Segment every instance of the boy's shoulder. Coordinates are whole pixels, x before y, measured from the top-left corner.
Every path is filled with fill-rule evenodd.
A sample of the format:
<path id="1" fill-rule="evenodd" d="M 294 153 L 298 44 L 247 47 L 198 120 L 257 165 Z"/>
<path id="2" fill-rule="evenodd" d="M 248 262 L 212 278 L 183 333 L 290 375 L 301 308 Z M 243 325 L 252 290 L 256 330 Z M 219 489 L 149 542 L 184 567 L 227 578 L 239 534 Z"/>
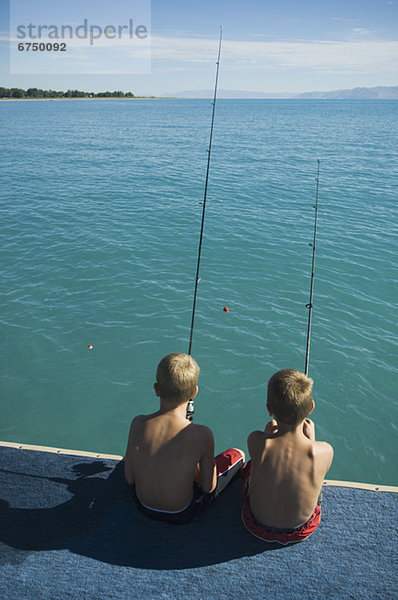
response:
<path id="1" fill-rule="evenodd" d="M 132 422 L 133 423 L 139 422 L 148 418 L 152 416 L 153 415 L 148 415 L 140 414 L 142 415 L 137 415 L 133 417 Z"/>
<path id="2" fill-rule="evenodd" d="M 141 414 L 143 415 L 137 415 L 132 419 L 130 427 L 131 428 L 138 426 L 153 416 L 154 415 L 145 415 Z"/>
<path id="3" fill-rule="evenodd" d="M 137 415 L 131 420 L 130 426 L 129 435 L 134 435 L 134 436 L 142 434 L 146 428 L 146 424 L 155 416 L 155 413 L 151 414 L 143 414 Z"/>
<path id="4" fill-rule="evenodd" d="M 314 457 L 319 459 L 327 465 L 327 470 L 330 467 L 334 456 L 334 450 L 331 444 L 327 442 L 323 441 L 312 441 L 312 450 Z"/>
<path id="5" fill-rule="evenodd" d="M 278 432 L 277 424 L 275 420 L 270 420 L 272 421 L 268 422 L 264 430 L 263 431 L 259 430 L 252 431 L 249 435 L 247 441 L 248 445 L 253 445 L 264 444 L 266 440 L 275 437 Z"/>
<path id="6" fill-rule="evenodd" d="M 180 438 L 181 444 L 187 447 L 196 448 L 200 452 L 206 452 L 210 450 L 214 453 L 214 437 L 210 428 L 204 425 L 190 422 L 187 426 L 183 427 Z"/>
<path id="7" fill-rule="evenodd" d="M 208 427 L 208 426 L 191 422 L 187 428 L 186 427 L 186 432 L 190 435 L 195 435 L 204 439 L 213 440 L 214 438 L 212 430 Z"/>
<path id="8" fill-rule="evenodd" d="M 252 456 L 258 452 L 261 452 L 264 448 L 267 439 L 271 436 L 264 431 L 256 430 L 251 432 L 248 436 L 247 440 L 247 444 L 250 455 Z"/>
<path id="9" fill-rule="evenodd" d="M 333 447 L 329 442 L 323 441 L 314 441 L 314 443 L 319 450 L 325 452 L 333 452 Z"/>

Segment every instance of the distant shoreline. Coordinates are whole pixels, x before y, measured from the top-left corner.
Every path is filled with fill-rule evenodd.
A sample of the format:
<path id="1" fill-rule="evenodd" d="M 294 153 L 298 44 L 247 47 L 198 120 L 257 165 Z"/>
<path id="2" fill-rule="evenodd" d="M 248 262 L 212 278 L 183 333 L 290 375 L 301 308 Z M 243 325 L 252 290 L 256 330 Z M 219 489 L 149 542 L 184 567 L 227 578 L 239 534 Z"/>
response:
<path id="1" fill-rule="evenodd" d="M 74 90 L 68 89 L 67 91 L 43 90 L 35 87 L 26 89 L 18 88 L 8 88 L 0 86 L 0 100 L 60 100 L 81 99 L 85 100 L 114 98 L 134 100 L 145 99 L 165 99 L 212 100 L 215 91 L 209 89 L 195 90 L 187 90 L 172 93 L 166 92 L 159 96 L 146 95 L 142 96 L 116 90 L 112 92 L 103 90 L 97 93 L 90 91 Z M 378 86 L 370 88 L 360 87 L 323 92 L 317 91 L 300 93 L 286 92 L 276 92 L 268 93 L 256 91 L 228 90 L 219 89 L 218 100 L 354 100 L 398 100 L 398 85 L 396 86 Z"/>
<path id="2" fill-rule="evenodd" d="M 109 97 L 104 96 L 100 97 L 71 97 L 37 98 L 16 98 L 6 97 L 0 98 L 0 102 L 55 101 L 82 101 L 105 100 L 115 100 L 119 101 L 124 100 L 132 101 L 137 100 L 199 100 L 210 101 L 212 97 L 189 96 L 184 97 L 174 96 L 145 96 L 123 97 Z M 226 98 L 221 96 L 217 100 L 222 100 L 255 101 L 259 100 L 268 101 L 354 101 L 397 101 L 398 98 L 323 98 L 293 97 L 249 98 L 230 97 Z"/>
<path id="3" fill-rule="evenodd" d="M 82 101 L 101 100 L 128 100 L 130 101 L 148 99 L 174 99 L 171 97 L 165 97 L 143 96 L 138 96 L 136 97 L 91 97 L 80 97 L 72 98 L 74 97 L 39 98 L 0 98 L 0 101 L 10 102 L 11 101 L 23 102 L 28 101 L 65 101 L 63 100 L 71 101 L 84 100 Z"/>

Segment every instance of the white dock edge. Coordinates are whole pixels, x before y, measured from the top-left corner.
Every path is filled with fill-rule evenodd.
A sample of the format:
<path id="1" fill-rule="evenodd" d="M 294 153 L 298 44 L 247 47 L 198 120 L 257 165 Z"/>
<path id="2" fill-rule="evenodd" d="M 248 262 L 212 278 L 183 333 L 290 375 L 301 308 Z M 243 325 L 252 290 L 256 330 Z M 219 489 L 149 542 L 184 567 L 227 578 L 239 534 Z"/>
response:
<path id="1" fill-rule="evenodd" d="M 24 450 L 29 450 L 42 452 L 46 452 L 63 455 L 83 456 L 88 457 L 97 458 L 101 458 L 118 461 L 122 460 L 123 456 L 84 451 L 59 448 L 42 446 L 10 442 L 6 442 L 0 441 L 0 447 L 6 447 L 19 449 Z"/>

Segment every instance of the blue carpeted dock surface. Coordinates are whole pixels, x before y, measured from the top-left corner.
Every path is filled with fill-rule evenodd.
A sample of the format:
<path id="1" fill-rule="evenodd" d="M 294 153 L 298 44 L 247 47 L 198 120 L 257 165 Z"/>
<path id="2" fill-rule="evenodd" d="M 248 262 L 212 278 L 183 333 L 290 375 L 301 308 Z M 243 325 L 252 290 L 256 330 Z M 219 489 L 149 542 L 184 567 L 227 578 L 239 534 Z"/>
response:
<path id="1" fill-rule="evenodd" d="M 257 599 L 393 599 L 398 599 L 396 530 L 398 493 L 326 486 L 323 493 L 323 519 L 319 528 L 308 540 L 290 547 L 276 547 L 259 541 L 245 530 L 240 519 L 240 479 L 233 482 L 199 520 L 183 526 L 175 526 L 150 520 L 140 514 L 131 500 L 128 487 L 124 482 L 122 465 L 115 460 L 0 447 L 0 600 L 117 599 L 188 599 L 192 600 Z"/>

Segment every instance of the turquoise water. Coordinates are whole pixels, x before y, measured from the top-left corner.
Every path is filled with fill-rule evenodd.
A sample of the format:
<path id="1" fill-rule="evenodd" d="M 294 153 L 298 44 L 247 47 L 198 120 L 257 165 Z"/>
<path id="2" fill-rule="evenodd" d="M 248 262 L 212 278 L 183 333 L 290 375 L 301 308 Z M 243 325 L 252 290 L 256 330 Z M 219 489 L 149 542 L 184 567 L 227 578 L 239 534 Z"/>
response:
<path id="1" fill-rule="evenodd" d="M 211 110 L 210 100 L 93 100 L 0 102 L 2 183 L 1 190 L 1 415 L 0 436 L 2 440 L 122 454 L 132 416 L 157 409 L 152 387 L 157 362 L 165 353 L 188 350 L 189 333 Z M 192 353 L 202 367 L 195 419 L 212 427 L 218 451 L 232 444 L 246 448 L 247 433 L 265 425 L 265 384 L 274 371 L 284 367 L 304 368 L 308 302 L 317 158 L 321 160 L 316 268 L 310 372 L 314 380 L 316 437 L 332 442 L 336 452 L 329 478 L 397 485 L 397 374 L 396 273 L 397 231 L 397 168 L 398 101 L 246 101 L 218 100 L 195 329 Z"/>

